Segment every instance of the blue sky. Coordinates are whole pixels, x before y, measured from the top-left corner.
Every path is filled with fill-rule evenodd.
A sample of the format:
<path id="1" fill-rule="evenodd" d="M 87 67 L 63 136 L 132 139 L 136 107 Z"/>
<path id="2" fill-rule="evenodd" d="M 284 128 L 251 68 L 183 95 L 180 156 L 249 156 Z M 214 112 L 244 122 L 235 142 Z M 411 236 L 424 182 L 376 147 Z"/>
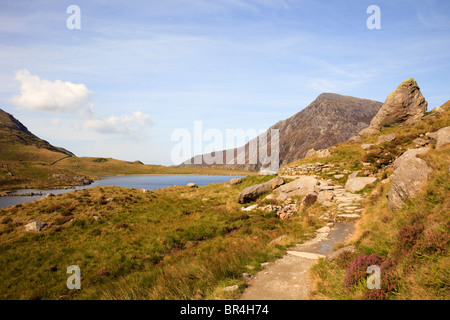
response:
<path id="1" fill-rule="evenodd" d="M 381 101 L 405 79 L 412 77 L 416 79 L 431 109 L 449 100 L 450 73 L 450 2 L 445 0 L 398 1 L 356 0 L 339 1 L 287 0 L 173 0 L 125 1 L 2 1 L 0 5 L 0 108 L 12 113 L 34 133 L 53 144 L 67 148 L 79 156 L 100 156 L 132 161 L 139 159 L 145 163 L 171 165 L 171 150 L 176 143 L 169 138 L 177 127 L 193 131 L 194 121 L 203 121 L 203 129 L 264 129 L 299 112 L 324 91 Z M 381 10 L 381 30 L 369 30 L 365 24 L 369 16 L 366 12 L 369 5 L 378 5 Z M 81 11 L 81 30 L 69 30 L 66 26 L 69 5 L 78 5 Z"/>

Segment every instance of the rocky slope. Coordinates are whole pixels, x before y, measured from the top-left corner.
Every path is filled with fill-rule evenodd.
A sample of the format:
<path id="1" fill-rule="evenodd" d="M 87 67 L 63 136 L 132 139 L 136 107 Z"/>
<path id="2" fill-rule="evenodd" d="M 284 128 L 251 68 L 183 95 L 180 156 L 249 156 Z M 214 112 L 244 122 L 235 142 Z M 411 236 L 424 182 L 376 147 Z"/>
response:
<path id="1" fill-rule="evenodd" d="M 310 149 L 321 150 L 346 141 L 368 126 L 370 122 L 382 106 L 382 103 L 369 100 L 329 93 L 322 94 L 307 107 L 290 118 L 279 122 L 267 130 L 268 134 L 272 129 L 279 129 L 279 164 L 284 165 L 304 157 Z M 249 146 L 257 140 L 254 139 L 242 147 L 232 150 L 235 155 L 234 159 L 231 163 L 235 166 L 249 170 L 260 170 L 263 166 L 265 159 L 258 158 L 258 164 L 249 164 L 249 160 L 254 154 L 249 153 Z M 188 160 L 184 164 L 188 164 L 201 163 L 201 166 L 208 166 L 201 158 L 205 155 L 201 155 Z M 246 164 L 238 164 L 237 159 L 245 153 Z M 270 156 L 270 134 L 268 136 L 268 153 Z"/>

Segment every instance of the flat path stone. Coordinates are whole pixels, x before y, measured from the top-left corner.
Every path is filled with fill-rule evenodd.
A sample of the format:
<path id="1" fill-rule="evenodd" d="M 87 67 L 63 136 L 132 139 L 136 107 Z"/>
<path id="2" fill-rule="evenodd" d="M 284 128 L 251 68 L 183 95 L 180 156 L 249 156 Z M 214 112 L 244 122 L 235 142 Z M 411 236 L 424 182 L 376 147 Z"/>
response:
<path id="1" fill-rule="evenodd" d="M 338 242 L 345 241 L 353 230 L 353 223 L 336 223 L 329 233 L 320 233 L 314 238 L 291 248 L 285 256 L 270 264 L 248 282 L 248 286 L 239 299 L 242 300 L 307 300 L 313 287 L 309 277 L 309 270 L 320 258 L 324 258 L 333 252 L 334 245 Z"/>

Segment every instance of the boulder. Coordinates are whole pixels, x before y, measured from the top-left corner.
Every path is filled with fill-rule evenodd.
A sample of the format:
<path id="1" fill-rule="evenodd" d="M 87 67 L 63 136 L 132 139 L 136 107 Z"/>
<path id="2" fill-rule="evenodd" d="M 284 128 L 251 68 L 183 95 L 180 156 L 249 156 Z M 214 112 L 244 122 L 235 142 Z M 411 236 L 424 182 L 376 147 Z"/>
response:
<path id="1" fill-rule="evenodd" d="M 429 142 L 429 141 L 422 138 L 417 138 L 413 140 L 413 144 L 416 146 L 424 146 L 428 144 Z"/>
<path id="2" fill-rule="evenodd" d="M 359 132 L 359 135 L 362 137 L 364 137 L 376 135 L 380 133 L 380 130 L 376 128 L 368 126 L 370 127 L 366 128 Z"/>
<path id="3" fill-rule="evenodd" d="M 279 187 L 285 183 L 284 179 L 280 177 L 277 177 L 271 180 L 272 182 L 272 189 L 275 189 Z"/>
<path id="4" fill-rule="evenodd" d="M 283 192 L 288 194 L 290 196 L 302 196 L 306 195 L 315 191 L 314 189 L 316 185 L 320 182 L 315 178 L 311 176 L 299 176 L 299 178 L 293 181 L 281 186 L 274 191 L 274 193 L 279 194 Z"/>
<path id="5" fill-rule="evenodd" d="M 47 225 L 45 222 L 41 222 L 41 221 L 36 220 L 31 222 L 26 225 L 25 226 L 27 232 L 36 232 L 40 231 L 43 227 Z"/>
<path id="6" fill-rule="evenodd" d="M 415 125 L 421 120 L 427 110 L 428 104 L 423 96 L 417 83 L 414 79 L 410 78 L 402 82 L 395 91 L 390 94 L 381 108 L 372 120 L 369 127 L 361 131 L 358 135 L 367 136 L 375 134 L 383 127 L 406 124 L 404 125 Z"/>
<path id="7" fill-rule="evenodd" d="M 356 192 L 361 190 L 364 188 L 368 185 L 373 183 L 377 181 L 377 178 L 373 177 L 349 177 L 349 178 L 346 183 L 345 188 L 347 190 L 351 192 Z"/>
<path id="8" fill-rule="evenodd" d="M 325 158 L 331 156 L 331 151 L 330 153 L 329 149 L 323 149 L 325 150 L 321 150 L 317 151 L 317 154 L 318 158 Z"/>
<path id="9" fill-rule="evenodd" d="M 264 194 L 276 188 L 283 183 L 284 183 L 284 181 L 281 177 L 277 177 L 267 182 L 251 186 L 244 189 L 240 194 L 238 200 L 240 204 L 247 203 L 253 201 L 257 199 Z"/>
<path id="10" fill-rule="evenodd" d="M 363 141 L 361 137 L 362 136 L 355 136 L 351 137 L 348 141 L 348 142 L 353 143 L 361 143 Z"/>
<path id="11" fill-rule="evenodd" d="M 437 135 L 436 139 L 437 141 L 436 145 L 436 149 L 439 149 L 445 145 L 449 144 L 450 142 L 450 126 L 446 127 L 445 127 L 437 131 Z"/>
<path id="12" fill-rule="evenodd" d="M 428 175 L 431 171 L 431 169 L 424 160 L 416 157 L 409 157 L 411 158 L 401 161 L 397 168 L 391 176 L 392 185 L 387 195 L 388 201 L 390 206 L 393 210 L 402 208 L 407 200 L 416 198 L 420 193 L 423 187 L 425 186 L 428 179 Z"/>
<path id="13" fill-rule="evenodd" d="M 277 201 L 284 201 L 288 199 L 289 197 L 289 195 L 287 193 L 283 192 L 281 192 L 276 198 Z"/>
<path id="14" fill-rule="evenodd" d="M 378 139 L 377 143 L 378 145 L 383 143 L 390 142 L 394 140 L 395 140 L 396 137 L 394 133 L 391 134 L 381 135 Z"/>
<path id="15" fill-rule="evenodd" d="M 362 144 L 361 147 L 363 150 L 367 150 L 373 147 L 375 145 L 371 144 Z"/>
<path id="16" fill-rule="evenodd" d="M 238 184 L 242 183 L 243 179 L 244 178 L 234 178 L 230 180 L 229 183 L 229 184 L 233 186 Z"/>
<path id="17" fill-rule="evenodd" d="M 197 188 L 199 187 L 195 184 L 193 183 L 189 183 L 185 186 L 192 188 Z"/>
<path id="18" fill-rule="evenodd" d="M 395 160 L 393 164 L 393 168 L 396 169 L 402 165 L 404 163 L 412 159 L 416 158 L 417 155 L 424 154 L 430 151 L 430 148 L 428 147 L 424 147 L 426 148 L 410 149 L 405 152 L 399 157 Z"/>

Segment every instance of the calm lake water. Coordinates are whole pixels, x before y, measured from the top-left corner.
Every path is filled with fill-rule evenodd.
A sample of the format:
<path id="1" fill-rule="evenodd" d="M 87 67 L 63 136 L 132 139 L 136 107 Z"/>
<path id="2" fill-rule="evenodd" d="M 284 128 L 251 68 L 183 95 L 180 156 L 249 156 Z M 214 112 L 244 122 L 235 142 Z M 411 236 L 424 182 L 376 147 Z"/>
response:
<path id="1" fill-rule="evenodd" d="M 0 208 L 3 208 L 19 204 L 33 201 L 43 197 L 49 193 L 60 194 L 83 189 L 102 186 L 114 186 L 139 189 L 144 189 L 153 190 L 172 186 L 176 185 L 180 186 L 184 186 L 190 183 L 194 183 L 201 187 L 209 184 L 226 182 L 232 179 L 240 176 L 216 175 L 134 175 L 132 176 L 120 176 L 104 177 L 87 186 L 82 186 L 71 189 L 63 189 L 45 190 L 29 189 L 19 190 L 14 193 L 41 193 L 41 195 L 31 196 L 12 196 L 0 197 Z"/>

